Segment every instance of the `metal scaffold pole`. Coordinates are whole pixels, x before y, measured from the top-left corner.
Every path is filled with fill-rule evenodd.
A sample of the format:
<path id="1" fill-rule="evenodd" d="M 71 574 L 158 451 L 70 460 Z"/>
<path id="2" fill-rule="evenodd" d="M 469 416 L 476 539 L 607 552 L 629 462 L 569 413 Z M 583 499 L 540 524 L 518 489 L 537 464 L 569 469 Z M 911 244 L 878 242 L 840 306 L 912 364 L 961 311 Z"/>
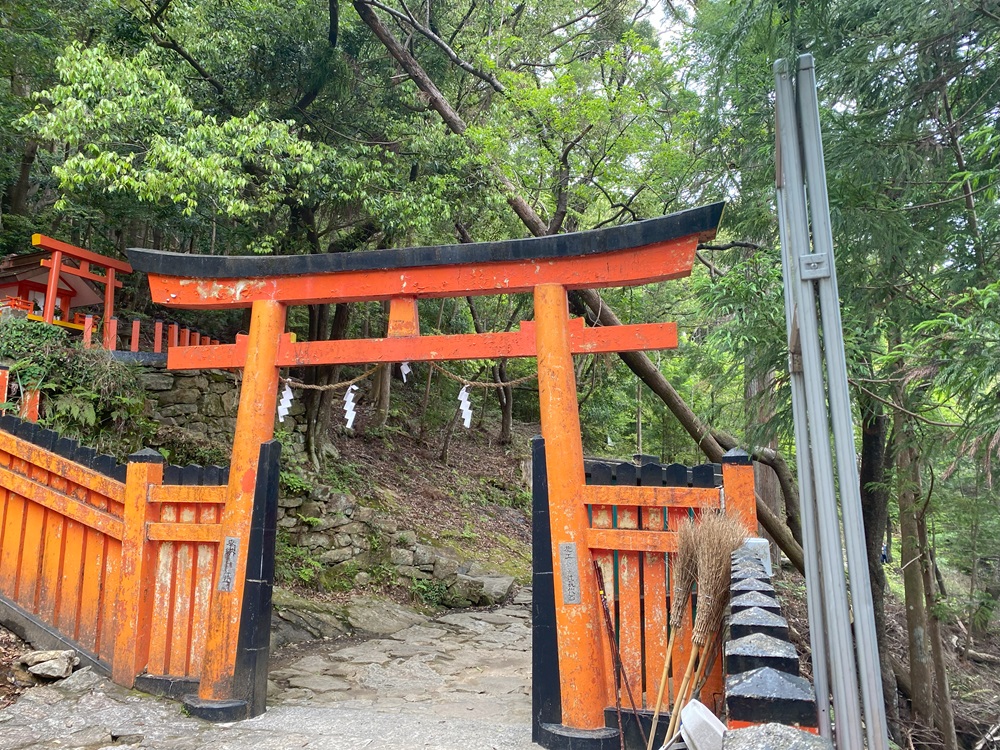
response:
<path id="1" fill-rule="evenodd" d="M 830 736 L 829 702 L 832 697 L 835 720 L 833 730 L 838 747 L 848 750 L 863 747 L 863 736 L 869 750 L 887 750 L 888 742 L 862 515 L 844 347 L 812 55 L 802 55 L 798 61 L 796 82 L 786 60 L 775 63 L 777 127 L 777 189 L 796 441 L 802 509 L 803 535 L 816 688 L 821 732 Z"/>

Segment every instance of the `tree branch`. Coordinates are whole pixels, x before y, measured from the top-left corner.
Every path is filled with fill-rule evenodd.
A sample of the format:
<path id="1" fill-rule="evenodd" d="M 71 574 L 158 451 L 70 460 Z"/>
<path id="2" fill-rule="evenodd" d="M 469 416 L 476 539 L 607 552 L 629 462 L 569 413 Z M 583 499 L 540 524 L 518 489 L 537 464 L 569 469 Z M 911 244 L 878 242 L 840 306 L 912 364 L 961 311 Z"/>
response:
<path id="1" fill-rule="evenodd" d="M 404 2 L 405 13 L 400 12 L 376 0 L 362 0 L 360 1 L 378 8 L 389 14 L 401 22 L 406 24 L 439 47 L 454 64 L 463 70 L 487 83 L 498 93 L 504 93 L 506 90 L 502 83 L 491 73 L 479 70 L 458 55 L 449 44 L 431 29 L 420 23 L 406 7 Z"/>

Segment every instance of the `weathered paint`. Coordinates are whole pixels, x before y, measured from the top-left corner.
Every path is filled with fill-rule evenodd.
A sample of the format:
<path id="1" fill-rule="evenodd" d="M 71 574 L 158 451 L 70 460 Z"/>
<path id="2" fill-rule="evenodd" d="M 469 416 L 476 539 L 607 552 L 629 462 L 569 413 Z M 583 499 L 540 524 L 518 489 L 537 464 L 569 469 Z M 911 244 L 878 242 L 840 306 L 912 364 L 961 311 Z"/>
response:
<path id="1" fill-rule="evenodd" d="M 616 506 L 634 506 L 652 508 L 665 508 L 669 507 L 684 508 L 719 508 L 721 503 L 721 494 L 719 488 L 700 488 L 609 485 L 589 485 L 582 488 L 582 499 L 585 504 Z M 663 530 L 662 524 L 658 527 L 643 527 L 652 530 Z M 619 528 L 637 528 L 634 526 L 623 526 L 619 523 Z"/>
<path id="2" fill-rule="evenodd" d="M 120 554 L 121 566 L 114 613 L 114 658 L 112 662 L 112 677 L 116 683 L 131 687 L 137 674 L 144 670 L 148 659 L 150 641 L 148 625 L 152 617 L 155 588 L 154 576 L 155 566 L 155 548 L 146 543 L 146 524 L 155 520 L 157 508 L 146 501 L 148 484 L 162 482 L 163 463 L 132 463 L 128 464 L 124 510 L 124 529 Z"/>
<path id="3" fill-rule="evenodd" d="M 542 432 L 546 445 L 550 519 L 554 551 L 562 542 L 575 543 L 579 551 L 580 604 L 565 604 L 561 598 L 563 572 L 558 554 L 553 559 L 557 617 L 557 635 L 560 653 L 573 656 L 560 661 L 562 723 L 582 730 L 603 727 L 607 673 L 595 673 L 594 665 L 602 663 L 603 622 L 597 601 L 596 576 L 586 554 L 587 513 L 579 495 L 585 481 L 575 377 L 568 330 L 568 301 L 565 287 L 554 284 L 541 284 L 534 289 L 537 342 L 539 399 L 541 408 Z"/>
<path id="4" fill-rule="evenodd" d="M 254 303 L 249 336 L 247 341 L 248 355 L 245 366 L 233 448 L 227 501 L 221 517 L 222 536 L 242 539 L 232 591 L 215 591 L 209 610 L 205 651 L 198 697 L 206 700 L 231 698 L 233 694 L 233 680 L 246 567 L 246 541 L 250 526 L 260 445 L 272 438 L 278 388 L 277 352 L 279 340 L 284 330 L 286 309 L 282 303 L 263 300 Z"/>
<path id="5" fill-rule="evenodd" d="M 666 580 L 666 562 L 664 553 L 647 553 L 642 555 L 643 571 L 643 631 L 645 662 L 645 687 L 647 708 L 652 709 L 664 663 L 669 635 Z M 665 527 L 665 510 L 661 508 L 644 508 L 641 512 L 643 530 L 662 531 Z"/>
<path id="6" fill-rule="evenodd" d="M 525 320 L 517 331 L 477 334 L 438 335 L 419 336 L 415 333 L 391 333 L 391 337 L 326 341 L 294 342 L 288 337 L 282 339 L 277 356 L 278 367 L 381 362 L 424 361 L 443 361 L 469 359 L 527 357 L 536 356 L 535 324 Z M 570 343 L 573 354 L 602 353 L 677 348 L 677 335 L 675 323 L 655 323 L 593 328 L 584 328 L 582 319 L 578 318 L 570 321 Z M 168 368 L 174 370 L 240 368 L 246 361 L 246 336 L 237 335 L 235 344 L 193 347 L 168 351 Z M 414 320 L 410 329 L 398 325 L 394 330 L 416 330 Z"/>
<path id="7" fill-rule="evenodd" d="M 381 269 L 247 279 L 191 279 L 149 273 L 148 277 L 153 302 L 169 306 L 196 309 L 247 307 L 258 301 L 271 300 L 293 305 L 327 302 L 379 301 L 400 297 L 433 298 L 489 294 L 530 292 L 538 285 L 557 284 L 569 289 L 638 285 L 684 276 L 690 273 L 699 236 L 689 235 L 678 239 L 605 254 L 554 258 L 542 263 L 526 260 L 462 265 L 420 266 L 403 269 Z"/>

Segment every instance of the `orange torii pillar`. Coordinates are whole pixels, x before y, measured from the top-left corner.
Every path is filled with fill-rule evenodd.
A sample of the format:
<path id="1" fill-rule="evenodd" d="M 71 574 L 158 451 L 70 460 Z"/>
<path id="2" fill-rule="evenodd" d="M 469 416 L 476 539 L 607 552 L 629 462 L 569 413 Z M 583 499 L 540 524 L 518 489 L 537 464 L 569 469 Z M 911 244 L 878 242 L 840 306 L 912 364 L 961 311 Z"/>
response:
<path id="1" fill-rule="evenodd" d="M 215 583 L 199 694 L 186 705 L 203 717 L 230 720 L 252 703 L 236 678 L 242 638 L 248 626 L 242 603 L 244 573 L 247 569 L 247 534 L 257 476 L 257 449 L 272 436 L 280 368 L 332 364 L 384 363 L 537 356 L 543 432 L 547 438 L 554 563 L 564 597 L 556 604 L 563 725 L 583 732 L 603 727 L 608 683 L 601 642 L 603 632 L 592 563 L 584 488 L 583 458 L 572 355 L 677 347 L 676 325 L 666 322 L 585 329 L 582 319 L 569 319 L 568 290 L 636 285 L 689 275 L 697 242 L 714 236 L 722 209 L 721 203 L 660 218 L 584 233 L 499 242 L 314 256 L 256 257 L 195 256 L 136 249 L 128 251 L 136 269 L 147 273 L 154 303 L 190 309 L 252 308 L 251 331 L 233 344 L 170 347 L 168 354 L 169 369 L 244 369 L 244 376 L 221 537 L 223 545 Z M 535 300 L 535 322 L 524 321 L 518 330 L 498 333 L 420 336 L 417 315 L 417 299 L 533 292 Z M 321 302 L 390 301 L 389 336 L 377 339 L 298 342 L 284 332 L 286 306 Z M 660 539 L 650 551 L 659 550 L 671 542 Z"/>

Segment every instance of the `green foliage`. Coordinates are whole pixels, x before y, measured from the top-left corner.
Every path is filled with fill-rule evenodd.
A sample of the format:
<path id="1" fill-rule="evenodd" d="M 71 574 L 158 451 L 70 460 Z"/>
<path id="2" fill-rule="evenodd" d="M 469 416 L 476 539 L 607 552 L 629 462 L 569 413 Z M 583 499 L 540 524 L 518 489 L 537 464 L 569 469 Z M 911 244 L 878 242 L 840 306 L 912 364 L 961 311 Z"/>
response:
<path id="1" fill-rule="evenodd" d="M 411 591 L 418 600 L 425 605 L 433 607 L 438 607 L 443 604 L 447 596 L 448 586 L 444 581 L 431 578 L 431 579 L 412 578 L 411 581 Z"/>
<path id="2" fill-rule="evenodd" d="M 154 433 L 148 437 L 148 445 L 158 450 L 167 462 L 179 465 L 197 464 L 203 466 L 215 465 L 220 466 L 228 465 L 230 458 L 229 449 L 201 434 L 180 427 L 157 424 Z"/>
<path id="3" fill-rule="evenodd" d="M 350 591 L 354 588 L 354 579 L 360 569 L 355 561 L 348 561 L 322 571 L 317 582 L 322 590 L 335 593 L 340 593 Z"/>
<path id="4" fill-rule="evenodd" d="M 279 474 L 280 485 L 282 490 L 285 494 L 296 495 L 304 495 L 309 493 L 313 486 L 313 484 L 294 471 L 286 470 L 281 470 Z"/>
<path id="5" fill-rule="evenodd" d="M 275 582 L 287 584 L 291 583 L 312 584 L 325 567 L 308 549 L 295 544 L 287 530 L 280 529 L 277 535 L 275 553 Z"/>
<path id="6" fill-rule="evenodd" d="M 11 378 L 23 388 L 41 390 L 40 422 L 63 435 L 122 458 L 143 446 L 154 426 L 144 417 L 145 393 L 134 368 L 117 361 L 106 351 L 99 349 L 86 349 L 71 343 L 62 328 L 5 314 L 0 320 L 0 359 L 10 362 Z"/>

